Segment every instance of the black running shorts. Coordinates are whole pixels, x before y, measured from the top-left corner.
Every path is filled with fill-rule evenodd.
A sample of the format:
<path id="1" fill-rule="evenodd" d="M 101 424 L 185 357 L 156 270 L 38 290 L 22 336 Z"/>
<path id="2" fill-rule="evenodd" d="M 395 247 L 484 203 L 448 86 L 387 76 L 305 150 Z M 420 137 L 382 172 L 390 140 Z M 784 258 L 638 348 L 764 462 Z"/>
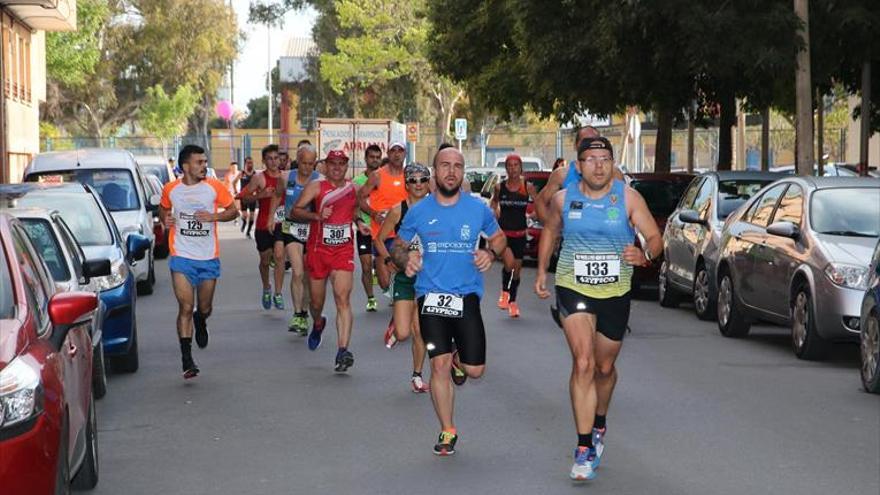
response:
<path id="1" fill-rule="evenodd" d="M 275 228 L 273 236 L 274 238 L 274 242 L 283 242 L 284 247 L 293 242 L 298 242 L 296 238 L 293 235 L 282 232 L 282 224 L 278 223 Z"/>
<path id="2" fill-rule="evenodd" d="M 275 238 L 274 233 L 267 230 L 258 229 L 254 231 L 254 237 L 256 244 L 258 252 L 262 252 L 273 249 L 274 247 Z"/>
<path id="3" fill-rule="evenodd" d="M 373 255 L 373 244 L 371 235 L 364 235 L 358 230 L 356 232 L 356 236 L 357 250 L 358 256 Z"/>
<path id="4" fill-rule="evenodd" d="M 247 211 L 250 212 L 255 212 L 257 208 L 257 203 L 258 202 L 255 201 L 251 202 L 242 202 L 242 209 Z"/>
<path id="5" fill-rule="evenodd" d="M 631 306 L 630 294 L 604 299 L 599 299 L 586 296 L 568 288 L 555 286 L 556 296 L 560 317 L 563 321 L 569 315 L 580 312 L 594 314 L 596 318 L 597 331 L 613 341 L 622 341 L 627 328 Z"/>
<path id="6" fill-rule="evenodd" d="M 519 237 L 513 237 L 507 236 L 506 239 L 507 243 L 507 247 L 511 249 L 513 255 L 516 260 L 522 260 L 524 257 L 524 253 L 527 241 L 525 236 Z"/>
<path id="7" fill-rule="evenodd" d="M 485 364 L 486 350 L 486 341 L 485 330 L 480 310 L 480 298 L 475 294 L 470 294 L 463 297 L 463 311 L 461 317 L 452 317 L 424 314 L 425 296 L 418 298 L 419 320 L 422 338 L 426 345 L 429 358 L 453 352 L 453 342 L 458 351 L 460 362 L 468 365 L 477 366 Z"/>

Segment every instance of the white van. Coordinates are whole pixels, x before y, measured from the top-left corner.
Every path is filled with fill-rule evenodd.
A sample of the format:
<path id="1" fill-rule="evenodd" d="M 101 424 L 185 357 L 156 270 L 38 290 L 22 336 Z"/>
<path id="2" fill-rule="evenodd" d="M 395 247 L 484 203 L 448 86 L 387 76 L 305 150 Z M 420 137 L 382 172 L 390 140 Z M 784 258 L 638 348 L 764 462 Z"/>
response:
<path id="1" fill-rule="evenodd" d="M 131 152 L 119 149 L 82 149 L 77 150 L 39 153 L 25 170 L 24 181 L 29 182 L 60 183 L 77 182 L 91 185 L 97 190 L 115 222 L 124 240 L 131 233 L 141 234 L 150 241 L 150 251 L 144 259 L 133 263 L 132 268 L 136 280 L 139 294 L 151 294 L 155 282 L 153 253 L 155 246 L 152 211 L 157 208 L 161 198 L 157 196 L 149 197 L 144 188 L 144 179 Z"/>
<path id="2" fill-rule="evenodd" d="M 521 158 L 524 172 L 539 171 L 545 170 L 543 161 L 540 157 L 522 156 Z M 496 168 L 504 168 L 505 164 L 506 156 L 504 156 L 496 159 L 494 166 Z"/>

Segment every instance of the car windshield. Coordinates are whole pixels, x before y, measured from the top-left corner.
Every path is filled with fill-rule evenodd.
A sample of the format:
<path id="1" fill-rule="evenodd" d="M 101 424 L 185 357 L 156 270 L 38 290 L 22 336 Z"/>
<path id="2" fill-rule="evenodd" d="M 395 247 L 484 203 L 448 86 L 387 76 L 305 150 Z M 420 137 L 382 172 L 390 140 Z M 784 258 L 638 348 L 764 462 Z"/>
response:
<path id="1" fill-rule="evenodd" d="M 146 165 L 139 165 L 140 168 L 144 173 L 153 175 L 160 179 L 160 183 L 164 184 L 170 181 L 170 179 L 167 167 L 163 164 L 150 164 Z"/>
<path id="2" fill-rule="evenodd" d="M 650 181 L 634 180 L 629 185 L 642 195 L 646 202 L 650 212 L 656 217 L 667 217 L 675 210 L 680 199 L 690 182 L 683 181 L 662 181 L 654 180 Z"/>
<path id="3" fill-rule="evenodd" d="M 59 281 L 66 281 L 70 280 L 70 272 L 62 250 L 54 233 L 48 221 L 44 219 L 24 218 L 22 222 L 29 237 L 38 252 L 44 260 L 49 269 L 54 280 Z"/>
<path id="4" fill-rule="evenodd" d="M 738 180 L 729 180 L 721 181 L 719 185 L 719 197 L 718 214 L 719 220 L 724 220 L 733 212 L 767 184 L 773 182 L 773 179 L 762 180 L 748 179 L 749 180 L 742 179 Z"/>
<path id="5" fill-rule="evenodd" d="M 64 183 L 77 182 L 94 186 L 99 193 L 106 207 L 110 212 L 133 210 L 137 210 L 140 206 L 136 188 L 131 172 L 123 169 L 85 169 L 81 170 L 57 171 L 32 174 L 26 179 L 31 182 L 56 183 Z"/>
<path id="6" fill-rule="evenodd" d="M 12 282 L 4 245 L 0 242 L 0 319 L 10 319 L 14 318 L 14 301 L 12 287 Z"/>
<path id="7" fill-rule="evenodd" d="M 85 246 L 100 246 L 114 244 L 111 230 L 92 195 L 87 193 L 74 193 L 59 191 L 54 191 L 50 190 L 30 193 L 14 200 L 14 205 L 20 207 L 38 207 L 50 210 L 57 210 L 70 228 L 80 245 Z"/>
<path id="8" fill-rule="evenodd" d="M 856 237 L 880 237 L 880 216 L 877 212 L 880 205 L 880 188 L 834 188 L 816 191 L 812 196 L 811 203 L 811 222 L 813 230 L 820 234 L 836 235 Z"/>

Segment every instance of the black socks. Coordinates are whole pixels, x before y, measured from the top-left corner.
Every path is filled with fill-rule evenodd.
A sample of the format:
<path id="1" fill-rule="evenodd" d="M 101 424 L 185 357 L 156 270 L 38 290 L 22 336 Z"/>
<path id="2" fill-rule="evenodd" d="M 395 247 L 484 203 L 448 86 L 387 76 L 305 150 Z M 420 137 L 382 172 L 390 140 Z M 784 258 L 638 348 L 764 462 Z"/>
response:
<path id="1" fill-rule="evenodd" d="M 594 420 L 594 428 L 599 429 L 604 429 L 606 426 L 606 416 L 602 415 L 595 415 Z"/>
<path id="2" fill-rule="evenodd" d="M 594 447 L 592 437 L 592 433 L 582 434 L 578 432 L 578 447 L 585 447 L 592 448 Z"/>
<path id="3" fill-rule="evenodd" d="M 502 290 L 508 292 L 509 292 L 509 302 L 515 302 L 516 300 L 518 288 L 520 281 L 518 278 L 513 278 L 513 273 L 503 269 L 502 272 Z"/>
<path id="4" fill-rule="evenodd" d="M 185 356 L 187 355 L 191 355 L 191 350 L 192 338 L 179 338 L 181 354 Z"/>

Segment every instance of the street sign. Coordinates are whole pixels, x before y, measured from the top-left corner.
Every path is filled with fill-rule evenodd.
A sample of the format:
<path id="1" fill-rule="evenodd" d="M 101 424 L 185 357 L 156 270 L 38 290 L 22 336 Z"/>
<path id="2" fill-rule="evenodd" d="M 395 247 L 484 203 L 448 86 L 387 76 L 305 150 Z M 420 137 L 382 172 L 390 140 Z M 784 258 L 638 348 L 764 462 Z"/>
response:
<path id="1" fill-rule="evenodd" d="M 455 139 L 459 140 L 459 141 L 467 139 L 467 120 L 463 118 L 456 118 L 455 121 Z"/>
<path id="2" fill-rule="evenodd" d="M 416 143 L 419 141 L 419 122 L 410 122 L 406 124 L 406 138 L 407 142 Z"/>

